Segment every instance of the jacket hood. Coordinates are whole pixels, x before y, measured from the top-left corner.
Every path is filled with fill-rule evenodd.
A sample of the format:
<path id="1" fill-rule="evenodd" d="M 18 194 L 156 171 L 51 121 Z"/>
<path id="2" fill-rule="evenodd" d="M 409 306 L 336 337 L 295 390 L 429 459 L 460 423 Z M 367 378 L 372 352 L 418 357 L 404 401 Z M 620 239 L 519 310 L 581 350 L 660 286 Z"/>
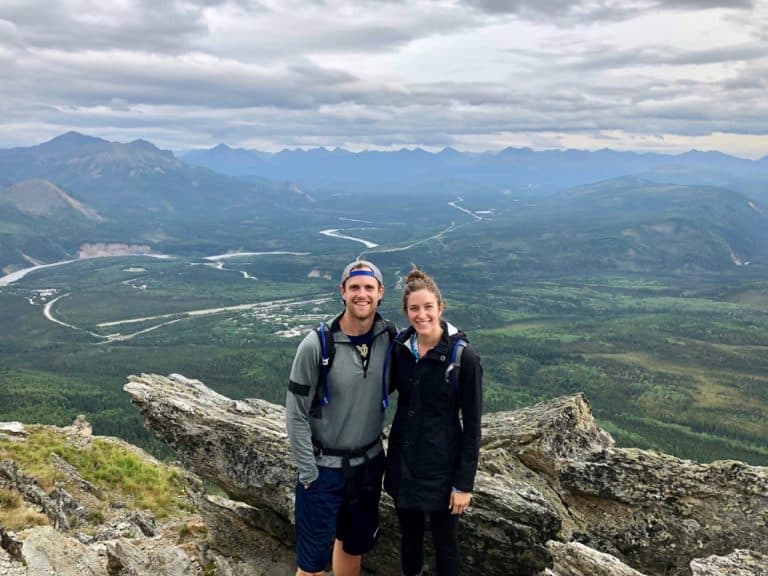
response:
<path id="1" fill-rule="evenodd" d="M 465 333 L 452 324 L 444 320 L 441 320 L 441 325 L 443 329 L 441 340 L 436 347 L 444 346 L 449 349 L 455 341 L 461 339 L 468 342 L 468 339 Z M 413 335 L 415 333 L 415 329 L 411 326 L 410 326 L 399 333 L 396 339 L 399 343 L 406 343 Z"/>

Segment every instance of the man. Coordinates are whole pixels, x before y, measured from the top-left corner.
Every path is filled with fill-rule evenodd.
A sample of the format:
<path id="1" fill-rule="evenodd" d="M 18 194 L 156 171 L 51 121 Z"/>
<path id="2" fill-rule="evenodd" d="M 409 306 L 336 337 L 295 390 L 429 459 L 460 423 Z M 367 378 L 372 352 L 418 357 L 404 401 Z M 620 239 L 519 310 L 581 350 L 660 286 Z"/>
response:
<path id="1" fill-rule="evenodd" d="M 345 307 L 327 329 L 320 328 L 308 334 L 298 347 L 291 371 L 286 403 L 286 425 L 293 455 L 298 468 L 295 512 L 298 576 L 323 575 L 332 549 L 332 568 L 334 576 L 356 576 L 360 575 L 362 555 L 373 547 L 378 533 L 378 512 L 384 463 L 384 456 L 381 437 L 387 400 L 383 377 L 390 340 L 394 337 L 394 327 L 379 316 L 377 309 L 384 293 L 382 275 L 378 268 L 367 260 L 349 263 L 343 272 L 339 289 Z M 334 350 L 329 369 L 323 369 L 320 365 L 330 349 Z"/>

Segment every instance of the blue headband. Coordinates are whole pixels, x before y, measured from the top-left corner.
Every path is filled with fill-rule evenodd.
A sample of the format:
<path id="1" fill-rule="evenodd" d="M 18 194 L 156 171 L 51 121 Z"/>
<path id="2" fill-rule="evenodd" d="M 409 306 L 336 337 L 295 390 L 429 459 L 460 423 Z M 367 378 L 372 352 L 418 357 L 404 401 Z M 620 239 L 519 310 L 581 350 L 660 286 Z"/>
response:
<path id="1" fill-rule="evenodd" d="M 375 274 L 374 272 L 370 270 L 360 269 L 356 269 L 351 271 L 350 270 L 349 277 L 356 276 L 367 276 L 374 277 L 375 279 Z"/>

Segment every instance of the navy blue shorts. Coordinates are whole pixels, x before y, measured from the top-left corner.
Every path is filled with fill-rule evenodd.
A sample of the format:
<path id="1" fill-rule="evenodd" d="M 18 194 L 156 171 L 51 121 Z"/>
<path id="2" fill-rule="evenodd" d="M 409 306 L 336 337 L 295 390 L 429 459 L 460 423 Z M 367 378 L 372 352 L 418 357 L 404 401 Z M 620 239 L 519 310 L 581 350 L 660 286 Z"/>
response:
<path id="1" fill-rule="evenodd" d="M 354 489 L 354 497 L 350 494 L 342 468 L 318 467 L 319 475 L 307 490 L 300 482 L 296 485 L 295 514 L 297 545 L 296 563 L 300 569 L 307 572 L 319 572 L 325 570 L 331 556 L 334 537 L 343 542 L 343 550 L 349 555 L 361 555 L 371 550 L 378 536 L 379 524 L 379 505 L 385 460 L 383 451 L 368 463 L 351 468 Z"/>

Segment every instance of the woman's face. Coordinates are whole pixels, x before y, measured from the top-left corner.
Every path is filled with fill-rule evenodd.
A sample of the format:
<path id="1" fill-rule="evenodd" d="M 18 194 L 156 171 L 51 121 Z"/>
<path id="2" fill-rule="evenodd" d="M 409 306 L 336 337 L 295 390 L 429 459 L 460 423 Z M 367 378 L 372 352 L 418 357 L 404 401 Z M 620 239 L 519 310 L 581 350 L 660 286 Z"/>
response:
<path id="1" fill-rule="evenodd" d="M 409 322 L 420 336 L 429 337 L 439 336 L 441 332 L 440 319 L 443 309 L 442 305 L 438 304 L 436 295 L 427 289 L 421 289 L 411 293 L 407 298 L 406 311 Z"/>

